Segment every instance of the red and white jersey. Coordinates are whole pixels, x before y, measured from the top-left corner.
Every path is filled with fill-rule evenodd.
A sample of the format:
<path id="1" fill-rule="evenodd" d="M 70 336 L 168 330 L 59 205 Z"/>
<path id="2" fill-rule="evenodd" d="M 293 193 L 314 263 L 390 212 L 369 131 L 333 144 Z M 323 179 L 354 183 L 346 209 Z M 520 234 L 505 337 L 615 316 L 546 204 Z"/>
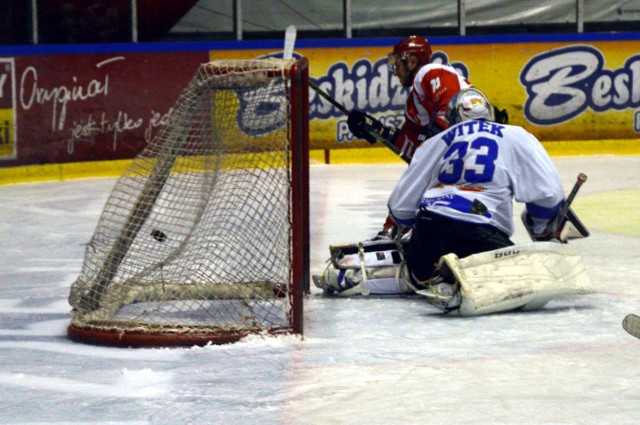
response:
<path id="1" fill-rule="evenodd" d="M 434 124 L 443 129 L 449 127 L 445 117 L 449 101 L 461 90 L 471 86 L 470 82 L 457 72 L 452 66 L 432 63 L 421 67 L 416 74 L 405 107 L 405 121 L 395 142 L 396 147 L 403 153 L 411 157 L 415 148 L 421 143 L 418 139 L 421 132 L 429 125 Z"/>

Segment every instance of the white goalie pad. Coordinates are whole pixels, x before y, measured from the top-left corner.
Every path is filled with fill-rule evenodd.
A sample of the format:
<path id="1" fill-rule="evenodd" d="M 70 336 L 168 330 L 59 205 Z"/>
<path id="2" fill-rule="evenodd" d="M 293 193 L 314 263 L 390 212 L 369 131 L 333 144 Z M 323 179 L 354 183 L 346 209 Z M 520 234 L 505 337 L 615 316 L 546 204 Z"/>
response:
<path id="1" fill-rule="evenodd" d="M 585 294 L 593 292 L 593 286 L 579 253 L 570 245 L 551 242 L 538 242 L 517 245 L 473 255 L 460 259 L 454 254 L 449 254 L 442 257 L 439 264 L 441 268 L 448 267 L 459 283 L 462 297 L 462 301 L 456 312 L 462 316 L 473 316 L 501 312 L 518 309 L 525 310 L 536 310 L 541 308 L 556 296 L 574 294 Z"/>
<path id="2" fill-rule="evenodd" d="M 366 241 L 352 244 L 332 245 L 329 247 L 332 264 L 337 268 L 352 268 L 359 269 L 363 266 L 376 268 L 381 267 L 399 265 L 402 261 L 402 259 L 395 241 L 383 240 L 378 241 Z M 401 243 L 407 243 L 404 239 Z"/>
<path id="3" fill-rule="evenodd" d="M 329 292 L 341 296 L 366 295 L 397 295 L 409 293 L 413 293 L 414 289 L 403 276 L 404 265 L 399 251 L 395 241 L 366 241 L 354 244 L 338 245 L 330 246 L 331 257 L 330 262 L 322 274 L 313 276 L 315 286 Z"/>
<path id="4" fill-rule="evenodd" d="M 322 274 L 313 276 L 315 286 L 328 292 L 339 296 L 372 295 L 397 295 L 413 293 L 414 289 L 409 285 L 402 275 L 402 266 L 369 267 L 361 269 L 336 269 L 333 264 L 329 264 Z"/>

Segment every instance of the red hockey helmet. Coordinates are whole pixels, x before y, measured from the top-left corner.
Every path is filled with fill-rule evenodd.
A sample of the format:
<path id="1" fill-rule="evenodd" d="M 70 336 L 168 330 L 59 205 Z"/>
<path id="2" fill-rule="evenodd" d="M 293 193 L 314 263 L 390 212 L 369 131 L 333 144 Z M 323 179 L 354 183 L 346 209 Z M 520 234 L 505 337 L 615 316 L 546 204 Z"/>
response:
<path id="1" fill-rule="evenodd" d="M 392 53 L 393 57 L 406 58 L 410 54 L 414 54 L 417 58 L 419 63 L 422 65 L 430 63 L 431 59 L 432 51 L 431 47 L 428 41 L 425 37 L 413 35 L 402 40 L 395 45 Z"/>

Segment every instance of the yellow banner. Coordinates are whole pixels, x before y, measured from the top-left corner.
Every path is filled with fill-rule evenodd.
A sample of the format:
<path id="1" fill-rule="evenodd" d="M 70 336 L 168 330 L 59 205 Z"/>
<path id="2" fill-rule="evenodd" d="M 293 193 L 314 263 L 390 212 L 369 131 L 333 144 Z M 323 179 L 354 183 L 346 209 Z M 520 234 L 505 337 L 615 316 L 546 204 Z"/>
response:
<path id="1" fill-rule="evenodd" d="M 640 137 L 640 45 L 637 41 L 595 41 L 591 42 L 538 42 L 432 45 L 434 51 L 432 62 L 451 64 L 487 95 L 494 104 L 508 110 L 511 124 L 523 126 L 542 141 L 612 139 L 631 139 Z M 386 59 L 391 47 L 296 48 L 295 54 L 309 57 L 311 80 L 347 109 L 358 108 L 379 118 L 389 125 L 399 125 L 403 118 L 403 110 L 407 92 L 389 72 Z M 312 149 L 331 149 L 339 147 L 365 147 L 367 142 L 352 140 L 344 114 L 312 90 L 310 94 L 310 140 Z M 211 59 L 246 59 L 268 56 L 276 56 L 280 53 L 272 50 L 224 50 L 211 52 Z"/>
<path id="2" fill-rule="evenodd" d="M 6 159 L 15 158 L 16 146 L 15 140 L 14 115 L 13 109 L 0 109 L 0 159 Z"/>

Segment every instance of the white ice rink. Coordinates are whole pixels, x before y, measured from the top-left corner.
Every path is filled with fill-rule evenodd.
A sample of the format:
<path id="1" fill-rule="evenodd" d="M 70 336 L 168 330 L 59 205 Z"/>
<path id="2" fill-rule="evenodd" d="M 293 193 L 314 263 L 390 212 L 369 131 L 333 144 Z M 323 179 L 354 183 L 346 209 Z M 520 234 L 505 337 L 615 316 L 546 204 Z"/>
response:
<path id="1" fill-rule="evenodd" d="M 587 156 L 554 158 L 568 191 L 581 170 L 589 176 L 573 207 L 593 233 L 590 238 L 575 242 L 599 291 L 592 295 L 554 299 L 543 311 L 462 318 L 443 316 L 416 298 L 378 298 L 340 299 L 323 297 L 317 289 L 305 301 L 305 337 L 249 338 L 233 345 L 183 349 L 129 349 L 97 347 L 70 342 L 65 335 L 71 314 L 66 298 L 82 263 L 84 246 L 90 238 L 115 179 L 95 179 L 0 186 L 0 424 L 226 424 L 635 424 L 640 423 L 640 341 L 626 334 L 620 324 L 626 313 L 640 312 L 640 156 Z M 404 167 L 401 163 L 378 165 L 313 165 L 311 171 L 311 272 L 320 273 L 328 256 L 328 244 L 363 240 L 374 235 L 386 216 L 386 198 Z M 515 242 L 528 241 L 518 220 Z"/>

